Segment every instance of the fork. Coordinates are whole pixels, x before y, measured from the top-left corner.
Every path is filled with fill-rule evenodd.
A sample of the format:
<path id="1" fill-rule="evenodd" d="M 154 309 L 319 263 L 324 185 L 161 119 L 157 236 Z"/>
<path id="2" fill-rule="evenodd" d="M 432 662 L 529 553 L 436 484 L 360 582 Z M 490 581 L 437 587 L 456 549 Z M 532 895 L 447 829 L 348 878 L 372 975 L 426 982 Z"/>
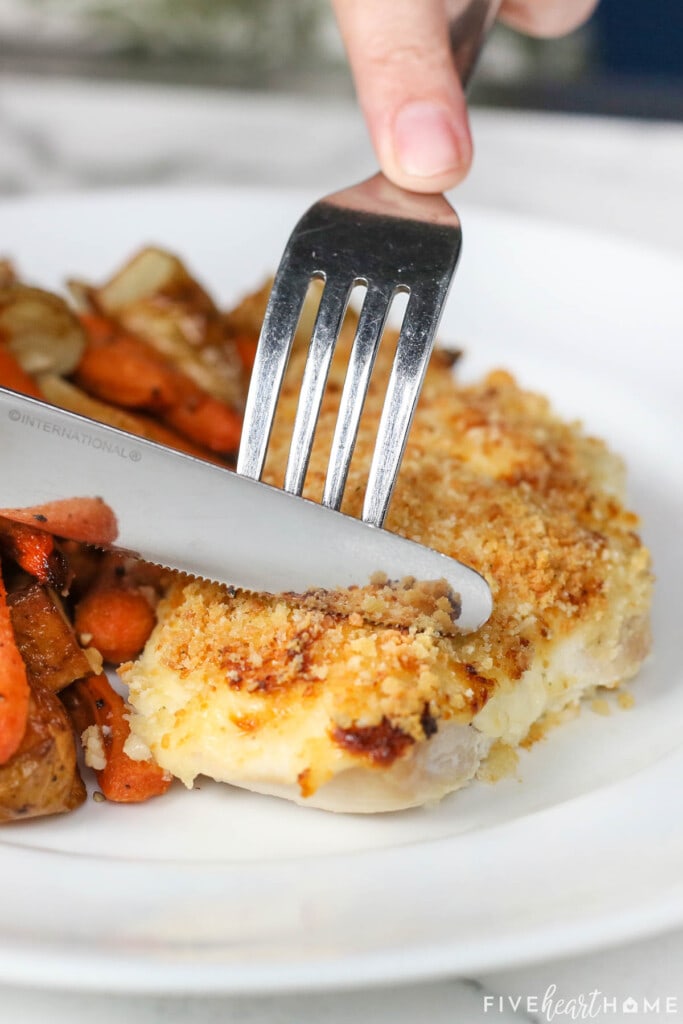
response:
<path id="1" fill-rule="evenodd" d="M 301 496 L 332 356 L 353 287 L 362 284 L 366 289 L 342 391 L 321 504 L 338 510 L 341 504 L 369 382 L 391 303 L 399 292 L 409 295 L 399 335 L 370 466 L 361 518 L 381 528 L 387 513 L 438 326 L 461 249 L 462 232 L 458 216 L 443 196 L 411 193 L 391 183 L 381 172 L 369 179 L 318 201 L 301 217 L 287 243 L 274 282 L 261 331 L 246 406 L 236 472 L 257 480 L 261 478 L 282 383 L 306 293 L 313 278 L 325 282 L 305 364 L 284 479 L 284 490 Z M 449 23 L 452 56 L 463 85 L 468 83 L 486 34 L 495 19 L 501 0 L 470 0 Z"/>

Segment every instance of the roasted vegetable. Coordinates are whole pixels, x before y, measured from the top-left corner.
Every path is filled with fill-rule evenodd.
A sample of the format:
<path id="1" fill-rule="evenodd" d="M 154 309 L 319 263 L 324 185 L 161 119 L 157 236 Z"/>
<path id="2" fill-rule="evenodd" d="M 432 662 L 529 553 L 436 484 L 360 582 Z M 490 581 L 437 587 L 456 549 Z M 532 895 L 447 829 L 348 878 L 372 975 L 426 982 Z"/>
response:
<path id="1" fill-rule="evenodd" d="M 0 289 L 0 342 L 15 356 L 23 370 L 29 374 L 46 373 L 69 374 L 74 370 L 80 359 L 85 346 L 85 336 L 78 319 L 62 298 L 49 292 L 15 283 Z"/>
<path id="2" fill-rule="evenodd" d="M 70 720 L 59 698 L 50 691 L 40 687 L 32 687 L 28 711 L 28 723 L 19 747 L 10 760 L 0 767 L 0 822 L 13 821 L 69 811 L 84 803 L 86 792 L 78 771 L 75 740 Z"/>
<path id="3" fill-rule="evenodd" d="M 19 523 L 24 523 L 59 537 L 91 544 L 106 546 L 112 544 L 117 535 L 117 524 L 114 514 L 101 498 L 75 497 L 45 503 L 41 505 L 15 509 L 0 509 L 0 517 Z"/>
<path id="4" fill-rule="evenodd" d="M 154 609 L 141 591 L 118 585 L 110 584 L 106 586 L 95 586 L 76 605 L 74 622 L 76 631 L 83 643 L 93 644 L 105 660 L 116 666 L 139 655 L 154 627 L 156 620 Z"/>
<path id="5" fill-rule="evenodd" d="M 33 377 L 24 370 L 16 357 L 5 344 L 0 343 L 0 386 L 37 398 L 43 397 Z"/>
<path id="6" fill-rule="evenodd" d="M 89 545 L 85 545 L 74 541 L 60 541 L 60 547 L 67 560 L 69 579 L 68 594 L 70 601 L 78 601 L 93 584 L 100 571 L 104 555 L 103 551 Z"/>
<path id="7" fill-rule="evenodd" d="M 56 501 L 32 508 L 0 509 L 0 555 L 8 586 L 0 583 L 0 822 L 67 811 L 86 799 L 77 768 L 73 728 L 86 734 L 86 762 L 95 769 L 102 792 L 113 801 L 136 802 L 165 792 L 171 781 L 130 734 L 125 704 L 101 672 L 102 657 L 116 664 L 136 656 L 155 624 L 155 606 L 169 577 L 156 567 L 114 552 L 105 554 L 91 546 L 110 547 L 118 535 L 114 512 L 99 499 L 92 497 Z M 258 330 L 236 335 L 233 325 L 175 256 L 151 247 L 139 253 L 101 288 L 72 284 L 78 314 L 58 296 L 19 283 L 11 263 L 0 261 L 0 385 L 222 465 L 229 465 L 239 443 L 242 410 Z"/>
<path id="8" fill-rule="evenodd" d="M 83 390 L 72 383 L 56 375 L 47 374 L 39 378 L 39 385 L 46 399 L 56 405 L 68 410 L 147 439 L 152 440 L 203 459 L 225 466 L 225 461 L 206 449 L 190 441 L 175 431 L 148 416 L 130 411 L 92 397 Z"/>
<path id="9" fill-rule="evenodd" d="M 14 266 L 10 260 L 3 258 L 0 261 L 0 289 L 5 289 L 17 282 L 17 276 Z"/>
<path id="10" fill-rule="evenodd" d="M 236 409 L 242 408 L 246 394 L 246 377 L 230 332 L 226 330 L 224 318 L 207 293 L 189 273 L 182 262 L 172 254 L 150 246 L 139 252 L 101 288 L 92 288 L 80 282 L 72 282 L 71 287 L 80 305 L 91 312 L 102 313 L 113 318 L 126 329 L 149 343 L 207 392 Z"/>
<path id="11" fill-rule="evenodd" d="M 88 339 L 85 351 L 73 376 L 74 382 L 95 397 L 129 408 L 161 413 L 177 401 L 177 383 L 178 371 L 150 345 L 127 332 L 111 320 L 101 316 L 85 315 L 82 320 Z"/>
<path id="12" fill-rule="evenodd" d="M 101 791 L 109 801 L 130 803 L 141 802 L 154 796 L 161 795 L 169 788 L 172 779 L 151 759 L 134 759 L 124 750 L 130 734 L 127 706 L 104 675 L 92 675 L 85 680 L 75 683 L 64 692 L 63 698 L 77 732 L 85 735 L 86 762 L 95 769 Z"/>
<path id="13" fill-rule="evenodd" d="M 14 561 L 20 568 L 40 582 L 61 590 L 67 582 L 68 566 L 65 558 L 56 545 L 54 537 L 48 533 L 25 524 L 0 517 L 0 552 Z"/>
<path id="14" fill-rule="evenodd" d="M 8 599 L 16 642 L 26 667 L 30 683 L 57 692 L 76 680 L 92 672 L 93 664 L 79 644 L 73 627 L 66 617 L 56 594 L 49 589 L 37 583 L 31 583 L 10 594 Z"/>
<path id="15" fill-rule="evenodd" d="M 110 402 L 155 414 L 187 438 L 217 454 L 230 455 L 238 450 L 241 428 L 241 417 L 232 407 L 200 387 L 192 378 L 172 365 L 149 343 L 123 330 L 111 320 L 90 315 L 82 317 L 88 336 L 88 344 L 74 376 L 75 381 L 89 393 Z"/>
<path id="16" fill-rule="evenodd" d="M 0 765 L 5 764 L 16 752 L 20 744 L 26 728 L 29 702 L 29 688 L 26 669 L 18 648 L 14 633 L 4 580 L 0 572 Z"/>

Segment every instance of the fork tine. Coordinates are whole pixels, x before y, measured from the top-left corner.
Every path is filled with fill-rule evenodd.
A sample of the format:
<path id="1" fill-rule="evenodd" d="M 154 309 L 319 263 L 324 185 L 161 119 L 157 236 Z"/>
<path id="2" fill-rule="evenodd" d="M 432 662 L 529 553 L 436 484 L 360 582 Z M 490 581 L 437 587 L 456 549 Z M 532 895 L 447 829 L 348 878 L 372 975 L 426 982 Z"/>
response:
<path id="1" fill-rule="evenodd" d="M 438 323 L 433 311 L 439 310 L 443 297 L 439 289 L 425 289 L 411 293 L 400 333 L 377 435 L 369 474 L 362 515 L 363 520 L 379 527 L 384 522 L 407 440 L 410 427 L 433 345 Z"/>
<path id="2" fill-rule="evenodd" d="M 289 260 L 284 256 L 274 281 L 259 339 L 246 406 L 236 469 L 238 473 L 257 480 L 261 478 L 273 424 L 275 412 L 294 337 L 312 274 L 308 272 L 296 271 Z"/>
<path id="3" fill-rule="evenodd" d="M 293 429 L 284 483 L 285 490 L 298 495 L 302 492 L 310 457 L 312 445 L 332 356 L 348 304 L 353 282 L 342 283 L 338 280 L 327 279 L 317 314 L 301 385 L 299 401 Z"/>
<path id="4" fill-rule="evenodd" d="M 392 290 L 369 283 L 360 314 L 355 338 L 351 351 L 334 433 L 322 501 L 328 507 L 339 509 L 342 500 L 369 382 L 393 294 Z"/>

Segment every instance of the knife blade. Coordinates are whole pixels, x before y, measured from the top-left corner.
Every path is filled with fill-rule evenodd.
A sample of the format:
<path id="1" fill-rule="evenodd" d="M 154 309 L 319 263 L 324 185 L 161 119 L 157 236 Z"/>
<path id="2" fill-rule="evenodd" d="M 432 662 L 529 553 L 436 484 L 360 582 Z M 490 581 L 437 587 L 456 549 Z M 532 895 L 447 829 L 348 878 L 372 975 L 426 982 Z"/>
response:
<path id="1" fill-rule="evenodd" d="M 0 387 L 0 457 L 1 505 L 8 508 L 34 505 L 61 498 L 100 496 L 114 511 L 118 524 L 117 546 L 140 555 L 148 561 L 252 591 L 274 593 L 366 585 L 373 574 L 381 572 L 394 580 L 413 575 L 418 580 L 445 579 L 460 599 L 459 629 L 473 631 L 486 621 L 493 607 L 489 584 L 474 569 L 429 548 L 261 482 L 43 402 Z"/>

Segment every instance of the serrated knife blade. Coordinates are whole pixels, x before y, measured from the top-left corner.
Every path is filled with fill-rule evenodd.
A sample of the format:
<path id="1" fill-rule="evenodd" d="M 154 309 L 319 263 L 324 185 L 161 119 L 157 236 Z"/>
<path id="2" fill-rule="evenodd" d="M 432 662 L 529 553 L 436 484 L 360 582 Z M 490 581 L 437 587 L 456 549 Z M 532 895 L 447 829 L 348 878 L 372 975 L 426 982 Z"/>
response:
<path id="1" fill-rule="evenodd" d="M 0 387 L 0 506 L 8 508 L 34 505 L 61 498 L 100 496 L 113 510 L 119 523 L 116 545 L 162 565 L 252 591 L 279 592 L 364 585 L 379 571 L 396 580 L 409 575 L 421 580 L 444 579 L 460 597 L 461 614 L 457 625 L 464 631 L 474 631 L 486 621 L 493 607 L 488 583 L 474 569 L 419 544 L 261 482 L 23 395 Z"/>

